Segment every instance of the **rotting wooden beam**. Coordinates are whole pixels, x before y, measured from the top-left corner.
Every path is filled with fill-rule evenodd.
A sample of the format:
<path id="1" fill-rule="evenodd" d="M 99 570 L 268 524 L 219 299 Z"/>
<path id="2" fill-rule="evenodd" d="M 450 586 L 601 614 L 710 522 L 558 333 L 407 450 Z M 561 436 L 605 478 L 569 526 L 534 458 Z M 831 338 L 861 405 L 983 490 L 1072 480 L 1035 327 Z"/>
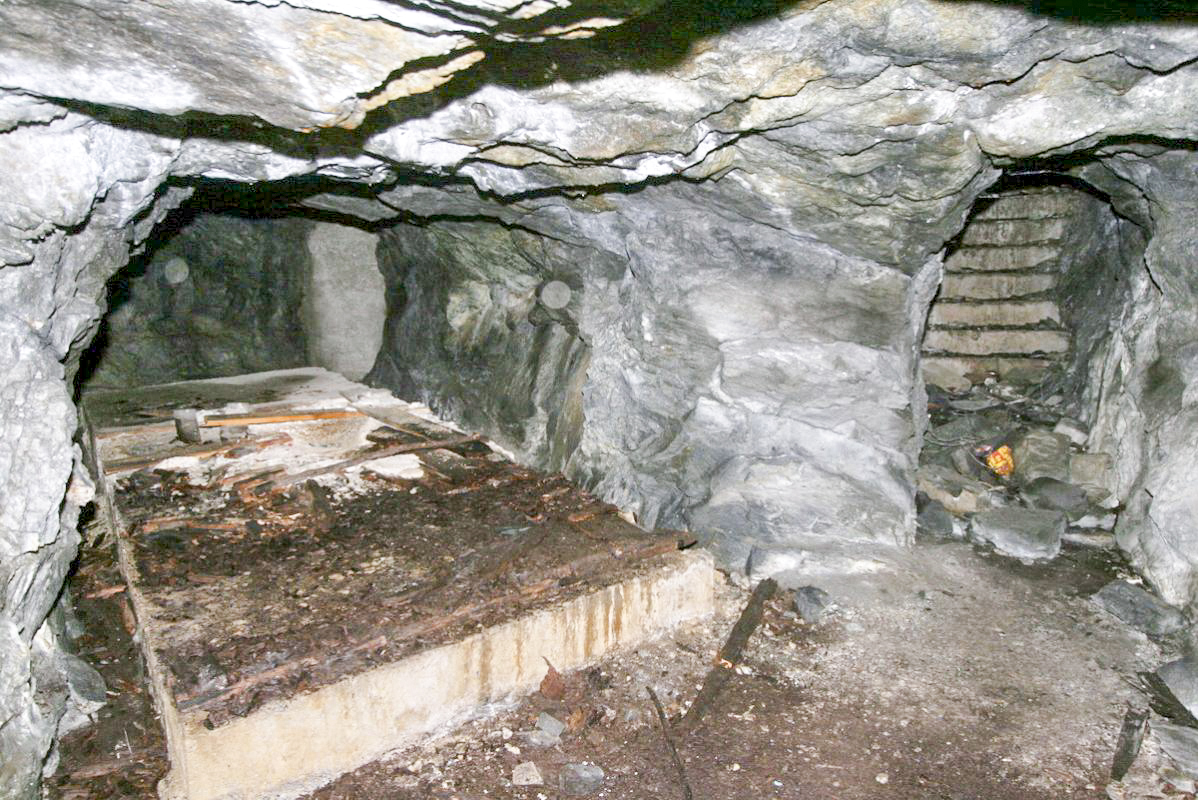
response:
<path id="1" fill-rule="evenodd" d="M 259 492 L 282 489 L 321 475 L 339 471 L 371 461 L 395 455 L 449 447 L 483 441 L 482 437 L 475 435 L 464 435 L 447 439 L 395 445 L 378 449 L 368 450 L 348 459 L 326 466 L 315 468 L 274 480 L 264 484 L 258 488 Z"/>
<path id="2" fill-rule="evenodd" d="M 762 620 L 765 602 L 771 598 L 777 589 L 777 583 L 771 578 L 767 578 L 758 584 L 725 642 L 719 651 L 714 664 L 707 674 L 693 703 L 677 725 L 683 734 L 689 733 L 700 722 L 722 690 L 739 661 L 750 638 Z"/>
<path id="3" fill-rule="evenodd" d="M 221 427 L 284 423 L 289 422 L 365 417 L 367 415 L 360 411 L 349 409 L 298 411 L 287 413 L 276 413 L 270 414 L 256 413 L 205 416 L 198 424 L 202 427 Z"/>

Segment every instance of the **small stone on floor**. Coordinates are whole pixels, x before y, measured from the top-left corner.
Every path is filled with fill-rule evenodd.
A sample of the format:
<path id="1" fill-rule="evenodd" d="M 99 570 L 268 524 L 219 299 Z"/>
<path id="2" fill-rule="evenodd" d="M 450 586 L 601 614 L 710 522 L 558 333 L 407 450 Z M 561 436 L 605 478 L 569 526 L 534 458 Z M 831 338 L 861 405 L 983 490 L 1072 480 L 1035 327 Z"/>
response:
<path id="1" fill-rule="evenodd" d="M 512 773 L 512 784 L 516 786 L 537 786 L 543 784 L 543 778 L 538 768 L 534 762 L 523 762 L 515 766 Z"/>
<path id="2" fill-rule="evenodd" d="M 814 624 L 820 621 L 828 610 L 831 603 L 831 597 L 826 591 L 814 586 L 805 586 L 795 590 L 794 597 L 795 609 L 806 623 Z"/>
<path id="3" fill-rule="evenodd" d="M 605 776 L 604 771 L 596 765 L 576 763 L 564 765 L 559 776 L 559 786 L 564 795 L 580 797 L 593 794 L 602 786 Z"/>

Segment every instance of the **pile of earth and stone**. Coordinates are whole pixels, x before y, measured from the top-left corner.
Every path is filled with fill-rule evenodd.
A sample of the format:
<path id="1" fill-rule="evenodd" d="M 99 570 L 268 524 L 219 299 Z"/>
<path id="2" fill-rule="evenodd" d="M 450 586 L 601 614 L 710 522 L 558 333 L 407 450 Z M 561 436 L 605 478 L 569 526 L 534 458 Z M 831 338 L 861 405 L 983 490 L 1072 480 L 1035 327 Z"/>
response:
<path id="1" fill-rule="evenodd" d="M 1025 560 L 1054 559 L 1060 552 L 1063 542 L 1113 548 L 1113 531 L 1120 506 L 1110 487 L 1113 462 L 1110 454 L 1086 451 L 1087 427 L 1070 414 L 1064 395 L 1056 394 L 1042 398 L 992 374 L 963 392 L 951 392 L 929 384 L 929 426 L 925 434 L 918 476 L 918 529 L 923 536 L 966 538 L 990 544 L 1002 554 Z"/>
<path id="2" fill-rule="evenodd" d="M 953 392 L 934 385 L 928 385 L 929 422 L 920 459 L 917 500 L 919 537 L 926 539 L 962 539 L 1029 564 L 1058 558 L 1064 546 L 1116 549 L 1114 530 L 1122 504 L 1111 488 L 1114 466 L 1111 454 L 1087 451 L 1088 427 L 1075 416 L 1076 406 L 1061 394 L 1051 394 L 1051 382 L 1032 388 L 1005 382 L 991 372 L 966 389 Z M 1154 744 L 1179 768 L 1171 785 L 1180 791 L 1198 792 L 1198 644 L 1188 615 L 1158 598 L 1135 576 L 1110 582 L 1091 597 L 1095 604 L 1176 656 L 1155 670 L 1137 675 L 1146 703 L 1128 708 L 1113 764 L 1107 795 L 1116 800 L 1141 796 L 1143 778 L 1132 769 L 1148 731 Z"/>

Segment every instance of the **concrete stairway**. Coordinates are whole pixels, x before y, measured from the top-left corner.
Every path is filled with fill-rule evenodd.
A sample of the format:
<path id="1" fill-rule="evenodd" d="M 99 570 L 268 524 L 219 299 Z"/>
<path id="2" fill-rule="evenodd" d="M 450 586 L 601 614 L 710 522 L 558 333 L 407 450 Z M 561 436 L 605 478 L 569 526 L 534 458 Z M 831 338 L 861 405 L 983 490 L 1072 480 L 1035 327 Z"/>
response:
<path id="1" fill-rule="evenodd" d="M 1050 367 L 1068 356 L 1071 345 L 1070 333 L 1063 327 L 1055 295 L 1062 238 L 1079 203 L 1075 190 L 1052 187 L 1002 193 L 975 213 L 946 262 L 946 271 L 940 292 L 932 306 L 923 348 L 924 381 L 958 389 L 969 384 L 968 374 L 996 371 L 1006 380 L 1028 383 L 1041 379 Z"/>

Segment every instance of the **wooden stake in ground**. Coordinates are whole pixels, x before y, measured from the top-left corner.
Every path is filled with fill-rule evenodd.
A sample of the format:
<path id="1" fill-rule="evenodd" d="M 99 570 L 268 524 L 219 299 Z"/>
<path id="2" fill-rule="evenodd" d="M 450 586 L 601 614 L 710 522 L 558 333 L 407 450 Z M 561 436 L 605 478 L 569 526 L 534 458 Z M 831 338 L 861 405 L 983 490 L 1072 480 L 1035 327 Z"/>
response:
<path id="1" fill-rule="evenodd" d="M 696 726 L 723 688 L 736 665 L 750 637 L 761 622 L 765 602 L 773 595 L 777 588 L 776 582 L 770 577 L 758 584 L 724 644 L 717 655 L 715 665 L 709 670 L 693 703 L 679 722 L 679 728 L 685 735 Z"/>
<path id="2" fill-rule="evenodd" d="M 1145 723 L 1149 715 L 1148 709 L 1129 708 L 1124 718 L 1112 763 L 1111 776 L 1112 781 L 1121 781 L 1132 765 L 1139 754 L 1145 730 Z"/>
<path id="3" fill-rule="evenodd" d="M 645 687 L 653 703 L 667 747 L 670 753 L 672 761 L 678 774 L 680 785 L 684 800 L 693 800 L 693 793 L 686 776 L 684 765 L 678 752 L 676 744 L 670 730 L 669 723 L 662 706 L 652 687 Z"/>

